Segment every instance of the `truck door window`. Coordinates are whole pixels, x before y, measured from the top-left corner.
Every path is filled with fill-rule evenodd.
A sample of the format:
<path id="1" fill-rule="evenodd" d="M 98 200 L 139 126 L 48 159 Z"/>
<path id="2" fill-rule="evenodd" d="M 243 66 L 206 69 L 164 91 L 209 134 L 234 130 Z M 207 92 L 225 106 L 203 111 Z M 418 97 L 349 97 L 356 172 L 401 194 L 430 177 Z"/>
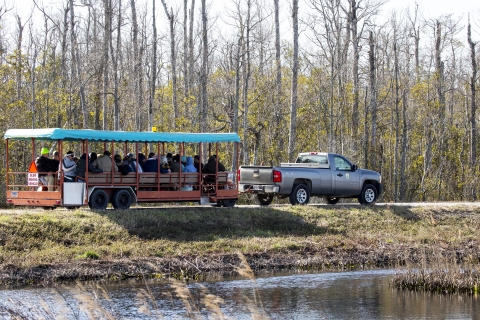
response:
<path id="1" fill-rule="evenodd" d="M 348 161 L 341 157 L 337 156 L 335 156 L 334 159 L 336 170 L 349 171 L 351 171 L 351 165 Z"/>

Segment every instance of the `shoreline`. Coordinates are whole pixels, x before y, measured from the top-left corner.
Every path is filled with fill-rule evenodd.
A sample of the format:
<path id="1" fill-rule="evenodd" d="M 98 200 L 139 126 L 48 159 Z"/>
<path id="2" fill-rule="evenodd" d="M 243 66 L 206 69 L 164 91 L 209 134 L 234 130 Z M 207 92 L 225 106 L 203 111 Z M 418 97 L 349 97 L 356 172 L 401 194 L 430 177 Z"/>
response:
<path id="1" fill-rule="evenodd" d="M 286 270 L 352 270 L 386 268 L 406 269 L 431 264 L 461 265 L 466 264 L 476 267 L 480 264 L 480 209 L 476 206 L 451 206 L 411 207 L 377 206 L 371 207 L 338 205 L 334 206 L 296 206 L 240 208 L 168 208 L 139 210 L 94 212 L 87 210 L 58 210 L 0 211 L 0 286 L 25 285 L 44 285 L 93 280 L 120 281 L 124 279 L 146 277 L 171 277 L 179 279 L 207 279 L 211 275 L 221 273 L 234 275 L 246 270 L 254 274 Z"/>
<path id="2" fill-rule="evenodd" d="M 200 256 L 154 257 L 147 257 L 132 259 L 122 259 L 110 261 L 98 260 L 76 261 L 54 264 L 47 264 L 24 268 L 8 265 L 0 265 L 0 287 L 12 286 L 66 284 L 78 281 L 119 281 L 135 278 L 174 278 L 178 280 L 207 280 L 210 276 L 221 274 L 231 276 L 239 275 L 238 270 L 246 267 L 242 262 L 243 258 L 248 262 L 248 267 L 254 275 L 283 271 L 336 271 L 392 268 L 405 269 L 407 265 L 411 267 L 419 265 L 421 261 L 431 260 L 439 254 L 449 257 L 455 256 L 460 260 L 480 254 L 477 250 L 446 249 L 438 250 L 426 247 L 404 247 L 400 248 L 388 248 L 381 252 L 377 251 L 363 252 L 359 251 L 353 252 L 342 251 L 332 252 L 327 249 L 322 252 L 273 253 L 235 254 L 216 254 Z"/>

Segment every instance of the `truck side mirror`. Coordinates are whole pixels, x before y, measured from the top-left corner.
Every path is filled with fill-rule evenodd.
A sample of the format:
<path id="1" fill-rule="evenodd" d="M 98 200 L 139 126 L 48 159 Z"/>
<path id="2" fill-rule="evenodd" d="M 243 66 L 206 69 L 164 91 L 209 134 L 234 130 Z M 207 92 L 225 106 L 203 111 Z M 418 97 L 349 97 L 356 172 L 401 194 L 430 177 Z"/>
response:
<path id="1" fill-rule="evenodd" d="M 356 171 L 358 168 L 358 166 L 354 164 L 353 166 L 352 164 L 352 171 Z"/>

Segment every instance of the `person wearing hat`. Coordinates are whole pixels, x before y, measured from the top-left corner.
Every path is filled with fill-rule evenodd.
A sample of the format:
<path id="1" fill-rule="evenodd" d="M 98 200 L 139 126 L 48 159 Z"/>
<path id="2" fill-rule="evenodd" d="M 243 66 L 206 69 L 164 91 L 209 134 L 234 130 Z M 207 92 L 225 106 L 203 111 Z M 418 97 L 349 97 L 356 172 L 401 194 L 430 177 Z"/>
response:
<path id="1" fill-rule="evenodd" d="M 129 165 L 132 171 L 130 172 L 137 172 L 137 164 L 136 159 L 132 153 L 128 153 L 127 157 L 128 159 Z M 139 165 L 138 166 L 138 171 L 139 173 L 143 172 L 143 168 Z"/>
<path id="2" fill-rule="evenodd" d="M 70 182 L 75 180 L 76 174 L 76 163 L 74 160 L 74 152 L 72 151 L 68 151 L 62 161 L 62 168 L 64 172 L 64 177 L 66 182 Z"/>
<path id="3" fill-rule="evenodd" d="M 100 156 L 94 161 L 92 163 L 95 168 L 103 169 L 103 172 L 111 172 L 113 167 L 114 172 L 118 172 L 118 168 L 115 164 L 112 168 L 112 160 L 110 152 L 106 149 L 103 154 L 103 155 Z"/>
<path id="4" fill-rule="evenodd" d="M 48 187 L 48 191 L 53 191 L 54 180 L 53 171 L 58 171 L 54 166 L 54 160 L 49 158 L 49 148 L 41 148 L 41 156 L 37 157 L 35 161 L 35 164 L 37 168 L 39 180 L 45 184 L 45 181 Z"/>

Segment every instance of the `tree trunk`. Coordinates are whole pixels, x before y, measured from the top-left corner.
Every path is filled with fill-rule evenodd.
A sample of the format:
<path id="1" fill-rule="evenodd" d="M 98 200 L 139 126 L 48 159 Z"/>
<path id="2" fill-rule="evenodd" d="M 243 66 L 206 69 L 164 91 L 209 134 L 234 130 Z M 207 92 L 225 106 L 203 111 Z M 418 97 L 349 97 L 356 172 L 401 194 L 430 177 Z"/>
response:
<path id="1" fill-rule="evenodd" d="M 284 138 L 281 133 L 281 125 L 283 116 L 281 100 L 282 92 L 282 84 L 281 61 L 281 54 L 280 31 L 279 6 L 279 0 L 274 0 L 275 10 L 275 54 L 276 76 L 275 83 L 276 91 L 276 95 L 274 99 L 274 117 L 276 125 L 275 130 L 274 139 L 278 141 L 278 146 L 275 155 L 277 161 L 281 159 L 282 153 L 284 149 Z"/>
<path id="2" fill-rule="evenodd" d="M 207 110 L 208 106 L 207 85 L 208 49 L 207 21 L 206 6 L 206 0 L 201 0 L 202 24 L 202 42 L 203 46 L 202 53 L 202 65 L 200 79 L 201 90 L 201 94 L 200 117 L 200 132 L 205 132 L 206 128 Z"/>
<path id="3" fill-rule="evenodd" d="M 111 36 L 112 15 L 111 8 L 111 0 L 103 0 L 105 13 L 104 26 L 103 58 L 103 97 L 102 101 L 103 115 L 103 121 L 102 130 L 108 130 L 107 115 L 107 105 L 108 83 L 108 71 L 109 51 L 109 47 Z"/>
<path id="4" fill-rule="evenodd" d="M 121 51 L 121 27 L 122 15 L 121 0 L 118 0 L 118 4 L 119 8 L 118 13 L 117 29 L 116 50 L 116 55 L 113 47 L 112 38 L 110 44 L 113 63 L 114 87 L 114 130 L 120 130 L 119 119 L 119 96 L 118 98 L 119 90 L 119 86 L 118 65 L 119 55 Z"/>
<path id="5" fill-rule="evenodd" d="M 359 109 L 359 47 L 358 24 L 357 12 L 359 5 L 356 0 L 349 0 L 350 7 L 349 14 L 349 22 L 351 30 L 352 36 L 353 63 L 352 67 L 353 77 L 353 95 L 352 118 L 352 131 L 355 140 L 355 137 L 358 133 Z"/>
<path id="6" fill-rule="evenodd" d="M 470 163 L 471 167 L 475 169 L 476 163 L 476 115 L 476 87 L 477 73 L 476 52 L 476 48 L 475 50 L 476 43 L 473 42 L 471 36 L 471 25 L 469 21 L 467 30 L 468 36 L 468 41 L 470 49 L 470 57 L 472 68 L 472 75 L 470 78 L 470 89 L 471 93 L 470 102 L 470 132 L 471 140 Z"/>
<path id="7" fill-rule="evenodd" d="M 299 35 L 298 28 L 298 0 L 293 0 L 292 7 L 293 33 L 293 59 L 292 74 L 291 97 L 290 124 L 289 136 L 288 157 L 289 161 L 292 162 L 294 161 L 295 153 L 296 128 L 297 106 L 297 91 L 298 69 L 298 39 Z"/>
<path id="8" fill-rule="evenodd" d="M 85 95 L 85 89 L 80 77 L 81 75 L 79 54 L 78 49 L 78 45 L 74 28 L 74 11 L 73 0 L 70 0 L 70 7 L 71 43 L 72 57 L 74 68 L 72 74 L 78 83 L 79 87 L 80 101 L 83 117 L 83 128 L 88 130 L 88 116 Z M 80 126 L 77 121 L 74 121 L 76 126 Z M 78 119 L 76 116 L 74 119 Z M 77 113 L 75 111 L 75 116 Z"/>
<path id="9" fill-rule="evenodd" d="M 246 59 L 244 65 L 245 69 L 244 76 L 243 101 L 243 107 L 244 111 L 243 118 L 244 133 L 243 140 L 244 147 L 243 150 L 244 152 L 243 159 L 244 164 L 248 163 L 248 151 L 247 137 L 249 125 L 248 124 L 248 100 L 249 80 L 251 75 L 250 46 L 250 26 L 251 0 L 247 0 L 247 14 L 245 30 L 245 54 L 243 55 Z"/>
<path id="10" fill-rule="evenodd" d="M 151 91 L 150 89 L 149 108 L 148 112 L 149 120 L 149 130 L 151 130 L 153 126 L 153 107 L 155 96 L 156 85 L 157 65 L 157 32 L 155 16 L 155 0 L 152 0 L 153 11 L 152 13 L 153 43 L 152 66 Z"/>
<path id="11" fill-rule="evenodd" d="M 372 30 L 370 31 L 369 40 L 370 51 L 369 52 L 369 59 L 370 71 L 369 75 L 370 87 L 370 106 L 369 108 L 371 112 L 371 127 L 370 152 L 367 152 L 367 160 L 372 168 L 376 168 L 377 164 L 377 153 L 378 151 L 376 146 L 377 124 L 377 98 L 376 75 L 376 67 L 375 46 L 374 39 Z M 369 151 L 368 147 L 366 150 Z"/>
<path id="12" fill-rule="evenodd" d="M 188 66 L 189 64 L 188 71 L 188 87 L 191 92 L 193 86 L 194 70 L 194 39 L 193 35 L 194 23 L 194 18 L 195 0 L 192 0 L 190 9 L 189 34 L 189 49 Z"/>
<path id="13" fill-rule="evenodd" d="M 175 123 L 178 116 L 177 95 L 177 87 L 176 64 L 175 40 L 175 32 L 174 27 L 175 17 L 173 14 L 173 9 L 171 9 L 169 14 L 165 1 L 166 0 L 162 0 L 163 8 L 164 6 L 165 13 L 169 21 L 170 31 L 170 47 L 172 78 L 172 98 L 173 114 L 173 118 L 171 122 L 173 126 L 173 129 L 175 129 Z"/>
<path id="14" fill-rule="evenodd" d="M 188 3 L 188 0 L 184 0 L 184 10 L 183 31 L 183 70 L 184 94 L 184 98 L 188 98 L 188 94 L 189 90 L 188 85 L 188 76 L 187 72 L 188 68 L 188 26 L 187 28 L 188 20 L 188 11 L 187 7 Z"/>
<path id="15" fill-rule="evenodd" d="M 140 131 L 140 120 L 141 108 L 140 79 L 140 64 L 141 62 L 139 54 L 138 43 L 138 26 L 136 10 L 135 4 L 135 0 L 130 0 L 130 4 L 132 12 L 132 31 L 133 45 L 133 62 L 134 68 L 133 77 L 134 95 L 134 99 L 137 103 L 137 108 L 134 108 L 134 119 L 135 123 L 134 130 Z"/>

